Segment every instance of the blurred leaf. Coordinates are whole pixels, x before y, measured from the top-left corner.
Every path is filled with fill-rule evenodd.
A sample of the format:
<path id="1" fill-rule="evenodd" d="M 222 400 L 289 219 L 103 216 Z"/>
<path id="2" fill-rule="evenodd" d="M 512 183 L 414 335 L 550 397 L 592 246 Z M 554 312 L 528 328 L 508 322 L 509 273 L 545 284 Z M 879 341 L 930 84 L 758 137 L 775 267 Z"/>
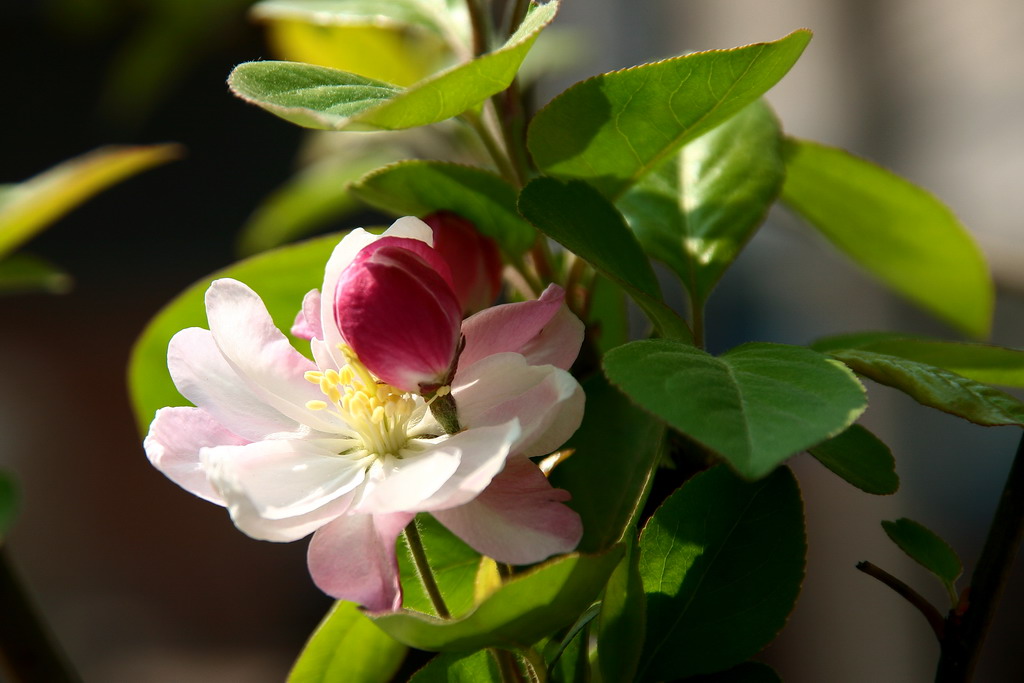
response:
<path id="1" fill-rule="evenodd" d="M 182 149 L 176 145 L 156 145 L 152 146 L 126 147 L 110 146 L 101 148 L 62 163 L 18 184 L 0 186 L 0 258 L 6 255 L 76 206 L 104 189 L 144 170 L 179 157 Z"/>
<path id="2" fill-rule="evenodd" d="M 532 180 L 519 194 L 519 212 L 544 233 L 590 263 L 599 272 L 624 288 L 644 311 L 664 336 L 692 341 L 692 334 L 684 321 L 662 302 L 659 286 L 653 270 L 635 237 L 613 205 L 592 187 L 581 181 L 566 182 L 543 177 Z"/>
<path id="3" fill-rule="evenodd" d="M 72 277 L 62 270 L 40 258 L 26 253 L 19 253 L 0 260 L 0 294 L 40 291 L 52 294 L 66 294 L 72 287 Z"/>
<path id="4" fill-rule="evenodd" d="M 641 340 L 615 348 L 604 356 L 604 369 L 609 379 L 639 405 L 667 421 L 670 425 L 720 455 L 740 474 L 749 479 L 762 478 L 787 458 L 843 431 L 866 409 L 866 399 L 863 387 L 848 369 L 817 352 L 801 347 L 762 343 L 745 344 L 716 357 L 694 347 L 669 340 Z"/>
<path id="5" fill-rule="evenodd" d="M 646 600 L 639 565 L 640 552 L 636 539 L 635 532 L 631 529 L 626 555 L 612 574 L 607 585 L 601 605 L 597 631 L 597 660 L 602 679 L 606 681 L 634 681 L 644 645 L 646 618 Z"/>
<path id="6" fill-rule="evenodd" d="M 856 372 L 877 382 L 900 390 L 921 404 L 961 417 L 977 424 L 988 426 L 1005 425 L 1024 425 L 1024 403 L 1006 393 L 944 369 L 926 364 L 872 351 L 853 349 L 843 349 L 830 352 L 831 356 L 840 360 Z"/>
<path id="7" fill-rule="evenodd" d="M 515 576 L 487 599 L 462 618 L 445 621 L 427 615 L 406 611 L 376 614 L 371 617 L 378 626 L 398 640 L 416 648 L 433 651 L 466 651 L 492 646 L 513 649 L 527 647 L 545 635 L 572 622 L 597 596 L 622 556 L 622 547 L 615 547 L 600 555 L 584 555 L 574 553 L 556 558 Z"/>
<path id="8" fill-rule="evenodd" d="M 207 327 L 204 299 L 205 291 L 213 280 L 222 277 L 234 278 L 250 286 L 261 296 L 278 327 L 287 333 L 293 323 L 304 296 L 310 290 L 322 286 L 325 263 L 342 236 L 335 234 L 284 247 L 238 262 L 198 281 L 176 297 L 151 320 L 133 347 L 128 370 L 128 383 L 132 405 L 141 433 L 145 434 L 156 410 L 164 406 L 188 405 L 175 388 L 167 370 L 167 346 L 171 337 L 181 329 L 194 326 Z"/>
<path id="9" fill-rule="evenodd" d="M 641 177 L 663 163 L 685 143 L 715 128 L 761 96 L 784 76 L 800 56 L 812 36 L 808 30 L 798 30 L 777 41 L 724 50 L 701 52 L 600 75 L 576 84 L 558 96 L 535 116 L 528 130 L 528 147 L 538 167 L 547 175 L 587 180 L 607 197 L 617 198 Z"/>
<path id="10" fill-rule="evenodd" d="M 625 343 L 629 340 L 629 324 L 627 310 L 626 296 L 621 288 L 603 276 L 598 275 L 594 279 L 589 291 L 591 303 L 586 322 L 591 329 L 587 332 L 595 337 L 598 351 L 602 354 L 615 347 Z"/>
<path id="11" fill-rule="evenodd" d="M 743 482 L 721 465 L 694 477 L 664 502 L 645 527 L 640 540 L 640 570 L 647 595 L 647 636 L 638 681 L 675 680 L 689 675 L 716 672 L 741 663 L 760 650 L 779 633 L 794 605 L 804 577 L 806 546 L 802 503 L 797 483 L 788 468 L 781 468 L 759 482 Z"/>
<path id="12" fill-rule="evenodd" d="M 634 527 L 645 502 L 663 449 L 664 424 L 635 405 L 597 373 L 582 382 L 587 399 L 583 423 L 563 448 L 575 449 L 574 455 L 555 469 L 550 476 L 553 486 L 571 491 L 572 497 L 569 505 L 582 516 L 583 536 L 578 547 L 582 552 L 595 552 L 605 549 L 618 542 Z"/>
<path id="13" fill-rule="evenodd" d="M 679 276 L 693 298 L 703 301 L 761 223 L 780 190 L 784 175 L 778 123 L 770 109 L 761 100 L 751 104 L 717 127 L 684 145 L 679 152 L 639 180 L 617 203 L 648 255 L 669 265 Z"/>
<path id="14" fill-rule="evenodd" d="M 402 161 L 371 172 L 350 186 L 351 192 L 357 197 L 378 209 L 396 216 L 411 215 L 422 216 L 441 210 L 449 210 L 473 222 L 480 232 L 495 239 L 506 253 L 519 256 L 531 246 L 535 238 L 535 232 L 531 225 L 521 218 L 516 209 L 516 189 L 498 176 L 482 169 L 458 164 L 434 161 Z"/>
<path id="15" fill-rule="evenodd" d="M 882 521 L 881 525 L 891 540 L 912 559 L 937 577 L 944 584 L 955 604 L 956 598 L 955 582 L 963 572 L 962 563 L 956 553 L 945 540 L 919 523 L 907 518 L 901 518 L 894 521 Z"/>
<path id="16" fill-rule="evenodd" d="M 879 495 L 887 495 L 895 493 L 899 487 L 899 478 L 895 470 L 895 460 L 889 448 L 873 434 L 862 426 L 855 424 L 837 436 L 808 449 L 808 452 L 827 468 L 851 484 L 868 493 Z"/>
<path id="17" fill-rule="evenodd" d="M 813 346 L 816 350 L 827 352 L 845 349 L 858 349 L 876 352 L 939 367 L 980 382 L 1020 388 L 1024 386 L 1024 350 L 1001 347 L 986 344 L 951 342 L 903 335 L 894 333 L 875 332 L 844 335 L 819 340 Z"/>
<path id="18" fill-rule="evenodd" d="M 451 652 L 440 653 L 409 679 L 409 683 L 497 683 L 502 680 L 496 662 L 490 653 L 484 649 L 470 654 Z"/>
<path id="19" fill-rule="evenodd" d="M 944 204 L 926 191 L 891 172 L 844 151 L 811 142 L 791 139 L 785 140 L 786 178 L 781 198 L 845 254 L 897 292 L 959 329 L 977 338 L 989 333 L 994 302 L 994 289 L 985 259 L 971 235 Z"/>
<path id="20" fill-rule="evenodd" d="M 420 514 L 416 521 L 428 560 L 436 581 L 450 613 L 457 617 L 471 610 L 475 603 L 475 580 L 481 556 L 431 516 L 427 514 Z M 403 533 L 399 538 L 397 555 L 403 592 L 403 608 L 437 616 L 412 560 L 405 538 Z"/>
<path id="21" fill-rule="evenodd" d="M 398 670 L 408 649 L 380 630 L 351 602 L 337 601 L 310 637 L 288 676 L 288 683 L 331 683 L 342 681 L 349 683 L 387 683 Z"/>
<path id="22" fill-rule="evenodd" d="M 781 683 L 781 679 L 771 667 L 758 662 L 746 662 L 734 668 L 718 673 L 688 677 L 681 683 Z"/>
<path id="23" fill-rule="evenodd" d="M 4 470 L 0 470 L 0 544 L 1 546 L 18 512 L 19 504 L 19 491 L 13 476 L 8 472 Z"/>
<path id="24" fill-rule="evenodd" d="M 305 127 L 336 130 L 401 129 L 431 124 L 459 115 L 508 87 L 514 79 L 521 62 L 543 28 L 553 19 L 558 8 L 558 0 L 552 0 L 544 5 L 536 5 L 518 29 L 501 48 L 432 76 L 406 89 L 330 68 L 298 63 L 269 61 L 249 62 L 235 67 L 229 78 L 229 86 L 237 96 L 291 122 Z"/>
<path id="25" fill-rule="evenodd" d="M 455 30 L 441 3 L 416 0 L 265 0 L 252 7 L 251 16 L 267 24 L 269 41 L 274 56 L 288 61 L 309 63 L 346 71 L 397 85 L 407 86 L 433 73 L 462 41 L 454 37 Z"/>

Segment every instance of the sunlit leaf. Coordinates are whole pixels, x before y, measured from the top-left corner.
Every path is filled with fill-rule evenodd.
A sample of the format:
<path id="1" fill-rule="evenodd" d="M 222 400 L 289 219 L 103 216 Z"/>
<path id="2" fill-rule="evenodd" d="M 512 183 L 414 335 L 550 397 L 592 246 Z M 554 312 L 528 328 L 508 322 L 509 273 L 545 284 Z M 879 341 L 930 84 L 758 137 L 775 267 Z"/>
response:
<path id="1" fill-rule="evenodd" d="M 985 259 L 974 239 L 946 206 L 928 192 L 893 173 L 839 149 L 801 140 L 788 139 L 785 144 L 786 176 L 781 199 L 816 228 L 843 253 L 899 293 L 959 329 L 977 338 L 989 333 L 994 302 L 994 288 Z"/>
<path id="2" fill-rule="evenodd" d="M 440 653 L 409 679 L 409 683 L 499 683 L 502 679 L 498 668 L 493 656 L 486 649 L 469 654 L 449 652 Z"/>
<path id="3" fill-rule="evenodd" d="M 481 556 L 428 514 L 420 514 L 416 521 L 427 558 L 436 582 L 449 611 L 453 616 L 461 616 L 470 610 L 475 603 L 475 580 Z M 436 612 L 426 592 L 413 562 L 403 533 L 399 538 L 397 555 L 403 592 L 403 608 L 436 616 Z"/>
<path id="4" fill-rule="evenodd" d="M 359 609 L 353 602 L 337 601 L 311 636 L 289 674 L 288 683 L 334 683 L 338 681 L 349 683 L 387 683 L 397 671 L 408 649 L 380 630 Z"/>
<path id="5" fill-rule="evenodd" d="M 600 75 L 578 83 L 558 96 L 535 116 L 528 130 L 528 147 L 537 165 L 546 175 L 587 180 L 608 197 L 618 197 L 641 177 L 663 163 L 686 142 L 704 134 L 756 100 L 784 76 L 800 56 L 812 36 L 808 30 L 799 30 L 777 41 L 723 50 L 701 52 Z"/>
<path id="6" fill-rule="evenodd" d="M 602 678 L 607 681 L 634 681 L 644 646 L 646 622 L 646 600 L 639 565 L 639 552 L 635 532 L 631 530 L 627 553 L 609 579 L 602 601 L 597 630 L 597 659 Z"/>
<path id="7" fill-rule="evenodd" d="M 895 460 L 889 448 L 873 434 L 861 425 L 853 425 L 839 435 L 808 449 L 809 453 L 830 470 L 853 485 L 868 493 L 879 495 L 888 495 L 896 492 L 899 486 L 899 478 L 895 470 Z"/>

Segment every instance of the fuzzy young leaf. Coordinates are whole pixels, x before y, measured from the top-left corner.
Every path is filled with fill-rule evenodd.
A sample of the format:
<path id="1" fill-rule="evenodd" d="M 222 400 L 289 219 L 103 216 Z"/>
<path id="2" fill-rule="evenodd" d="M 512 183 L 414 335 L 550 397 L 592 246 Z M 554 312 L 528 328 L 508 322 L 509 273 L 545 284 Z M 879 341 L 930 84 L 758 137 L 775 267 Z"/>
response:
<path id="1" fill-rule="evenodd" d="M 955 582 L 963 572 L 962 564 L 958 556 L 945 540 L 919 523 L 907 518 L 901 518 L 894 521 L 882 521 L 881 524 L 885 532 L 896 545 L 915 561 L 937 577 L 947 589 L 954 601 L 956 597 Z"/>
<path id="2" fill-rule="evenodd" d="M 640 571 L 647 596 L 647 633 L 638 681 L 676 680 L 691 675 L 717 672 L 745 661 L 772 640 L 784 624 L 795 603 L 803 579 L 806 548 L 802 502 L 796 481 L 788 468 L 781 468 L 765 479 L 749 484 L 721 466 L 695 476 L 665 501 L 646 525 L 640 540 Z"/>
<path id="3" fill-rule="evenodd" d="M 784 175 L 778 121 L 764 102 L 754 102 L 719 126 L 686 144 L 677 154 L 640 180 L 617 203 L 648 255 L 669 265 L 680 277 L 692 297 L 704 302 L 720 278 L 761 223 L 781 188 Z"/>
<path id="4" fill-rule="evenodd" d="M 342 680 L 352 683 L 387 683 L 397 671 L 408 649 L 376 627 L 359 609 L 353 602 L 337 601 L 311 636 L 289 674 L 288 683 L 329 683 Z"/>
<path id="5" fill-rule="evenodd" d="M 701 52 L 600 75 L 576 84 L 558 96 L 535 116 L 528 131 L 528 148 L 538 166 L 546 175 L 587 180 L 607 197 L 617 198 L 640 178 L 666 161 L 681 145 L 711 130 L 763 95 L 784 76 L 800 56 L 812 36 L 808 30 L 799 30 L 777 41 L 729 49 Z"/>
<path id="6" fill-rule="evenodd" d="M 512 649 L 527 647 L 549 633 L 572 622 L 597 596 L 622 556 L 622 547 L 618 546 L 600 555 L 569 554 L 547 562 L 513 578 L 468 613 L 457 619 L 442 621 L 432 616 L 406 611 L 379 614 L 370 616 L 378 626 L 398 640 L 416 648 L 432 651 L 463 651 L 491 647 L 500 647 Z"/>
<path id="7" fill-rule="evenodd" d="M 900 390 L 921 404 L 961 417 L 974 423 L 986 426 L 1011 425 L 1024 426 L 1024 403 L 1008 394 L 955 373 L 935 366 L 877 352 L 857 349 L 830 351 L 830 355 L 844 363 L 856 372 L 877 382 Z"/>
<path id="8" fill-rule="evenodd" d="M 445 603 L 452 615 L 460 616 L 473 608 L 475 579 L 480 562 L 481 556 L 448 530 L 430 515 L 422 514 L 417 517 L 416 521 L 427 558 Z M 403 608 L 431 615 L 436 614 L 413 562 L 403 533 L 399 538 L 397 555 L 403 592 Z"/>
<path id="9" fill-rule="evenodd" d="M 451 163 L 431 161 L 403 161 L 377 170 L 363 177 L 349 187 L 351 192 L 368 204 L 396 216 L 409 215 L 423 216 L 437 211 L 448 210 L 472 221 L 480 232 L 495 239 L 507 254 L 520 255 L 530 247 L 534 240 L 535 232 L 531 225 L 521 218 L 516 209 L 516 189 L 498 176 L 482 169 Z"/>
<path id="10" fill-rule="evenodd" d="M 839 149 L 805 141 L 790 139 L 785 141 L 786 177 L 781 199 L 816 228 L 843 253 L 898 292 L 950 324 L 976 338 L 988 335 L 994 303 L 994 288 L 984 257 L 974 240 L 947 207 L 928 192 L 893 173 Z"/>
<path id="11" fill-rule="evenodd" d="M 593 265 L 598 271 L 624 288 L 644 311 L 663 335 L 668 337 L 691 340 L 693 336 L 684 321 L 662 302 L 659 286 L 653 270 L 638 242 L 615 207 L 589 184 L 578 181 L 565 182 L 543 177 L 532 181 L 519 193 L 519 212 L 544 233 Z"/>
<path id="12" fill-rule="evenodd" d="M 716 357 L 694 347 L 669 340 L 643 340 L 617 347 L 604 356 L 604 370 L 609 379 L 638 404 L 668 422 L 672 426 L 722 456 L 739 474 L 751 480 L 765 476 L 785 459 L 843 431 L 867 408 L 864 388 L 847 368 L 807 348 L 763 343 L 745 344 Z"/>
<path id="13" fill-rule="evenodd" d="M 331 68 L 299 63 L 268 61 L 250 62 L 236 66 L 229 78 L 229 86 L 237 96 L 293 123 L 310 128 L 333 130 L 403 129 L 435 123 L 461 114 L 473 108 L 511 84 L 523 59 L 540 33 L 553 19 L 558 8 L 558 0 L 535 6 L 517 30 L 502 47 L 475 59 L 440 72 L 407 88 L 397 86 Z"/>
<path id="14" fill-rule="evenodd" d="M 889 448 L 873 434 L 861 425 L 853 425 L 839 435 L 808 449 L 809 453 L 830 470 L 851 484 L 868 493 L 879 495 L 887 495 L 895 493 L 899 486 L 899 478 L 895 470 L 895 460 Z"/>

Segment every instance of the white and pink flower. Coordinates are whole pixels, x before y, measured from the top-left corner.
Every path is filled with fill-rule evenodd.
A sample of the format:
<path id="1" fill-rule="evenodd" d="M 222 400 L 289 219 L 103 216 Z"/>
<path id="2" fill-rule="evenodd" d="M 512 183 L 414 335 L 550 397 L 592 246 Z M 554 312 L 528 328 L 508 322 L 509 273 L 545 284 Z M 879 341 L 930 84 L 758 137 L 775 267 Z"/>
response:
<path id="1" fill-rule="evenodd" d="M 188 491 L 227 508 L 237 528 L 257 539 L 291 542 L 312 533 L 307 560 L 313 580 L 325 593 L 381 611 L 402 606 L 394 542 L 417 512 L 429 512 L 477 551 L 509 564 L 533 563 L 574 548 L 582 534 L 579 516 L 563 504 L 569 493 L 553 488 L 530 458 L 556 450 L 578 427 L 583 413 L 583 391 L 567 370 L 579 351 L 583 324 L 564 306 L 562 290 L 552 285 L 538 300 L 491 307 L 459 323 L 461 310 L 451 289 L 451 274 L 431 248 L 431 229 L 416 218 L 403 218 L 380 237 L 357 229 L 340 242 L 328 263 L 322 290 L 308 293 L 291 332 L 311 341 L 312 361 L 297 351 L 274 325 L 260 297 L 241 282 L 223 278 L 212 283 L 205 297 L 209 329 L 190 328 L 177 333 L 169 344 L 168 365 L 177 388 L 196 407 L 170 407 L 158 411 L 144 444 L 149 458 L 158 469 Z M 420 394 L 447 394 L 448 381 L 462 431 L 447 435 Z"/>

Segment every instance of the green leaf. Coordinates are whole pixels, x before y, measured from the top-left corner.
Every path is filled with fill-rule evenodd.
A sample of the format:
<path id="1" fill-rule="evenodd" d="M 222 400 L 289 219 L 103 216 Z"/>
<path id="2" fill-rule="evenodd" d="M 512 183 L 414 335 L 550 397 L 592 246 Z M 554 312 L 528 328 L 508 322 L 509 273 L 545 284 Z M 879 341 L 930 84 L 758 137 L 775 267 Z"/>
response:
<path id="1" fill-rule="evenodd" d="M 925 190 L 887 170 L 841 150 L 810 142 L 787 138 L 784 147 L 787 174 L 781 198 L 846 255 L 896 291 L 958 329 L 976 337 L 986 336 L 990 328 L 994 301 L 994 289 L 985 259 L 973 238 L 945 205 Z"/>
<path id="2" fill-rule="evenodd" d="M 260 295 L 279 329 L 286 332 L 290 329 L 305 293 L 322 285 L 325 263 L 342 236 L 335 234 L 270 251 L 232 265 L 200 280 L 177 296 L 151 320 L 133 347 L 128 370 L 128 382 L 132 405 L 141 432 L 145 434 L 156 410 L 165 406 L 187 404 L 174 387 L 167 369 L 167 346 L 171 337 L 181 329 L 194 326 L 207 327 L 204 299 L 205 291 L 213 280 L 222 277 L 230 277 L 244 282 Z"/>
<path id="3" fill-rule="evenodd" d="M 469 611 L 474 606 L 474 584 L 481 556 L 427 513 L 416 516 L 416 521 L 428 560 L 436 581 L 450 613 L 457 617 Z M 437 616 L 433 606 L 423 587 L 406 542 L 404 533 L 399 536 L 397 554 L 403 591 L 403 608 Z"/>
<path id="4" fill-rule="evenodd" d="M 359 609 L 353 602 L 337 601 L 310 637 L 288 676 L 288 683 L 332 683 L 338 681 L 349 683 L 387 683 L 398 670 L 408 649 L 380 630 Z"/>
<path id="5" fill-rule="evenodd" d="M 955 604 L 956 598 L 955 582 L 963 572 L 962 563 L 954 550 L 939 536 L 922 525 L 906 517 L 893 521 L 882 521 L 881 525 L 891 540 L 912 559 L 937 577 L 946 586 Z"/>
<path id="6" fill-rule="evenodd" d="M 837 434 L 851 425 L 866 408 L 865 390 L 848 369 L 821 354 L 802 347 L 762 343 L 745 344 L 716 357 L 694 347 L 669 340 L 641 340 L 613 349 L 604 356 L 604 370 L 610 380 L 642 407 L 667 421 L 670 425 L 722 456 L 738 473 L 751 480 L 768 474 L 783 460 Z"/>
<path id="7" fill-rule="evenodd" d="M 113 146 L 103 147 L 62 163 L 19 184 L 0 186 L 0 258 L 6 255 L 72 209 L 99 192 L 139 172 L 179 157 L 182 149 L 175 144 L 133 147 Z"/>
<path id="8" fill-rule="evenodd" d="M 1 546 L 17 514 L 19 506 L 19 492 L 13 476 L 4 470 L 0 470 L 0 544 Z"/>
<path id="9" fill-rule="evenodd" d="M 580 514 L 583 522 L 583 536 L 578 547 L 583 553 L 603 550 L 620 541 L 635 525 L 645 502 L 662 452 L 664 425 L 654 417 L 634 405 L 598 373 L 584 380 L 583 385 L 587 399 L 583 423 L 563 448 L 576 450 L 573 456 L 555 468 L 549 476 L 553 486 L 572 492 L 570 506 Z"/>
<path id="10" fill-rule="evenodd" d="M 16 253 L 0 261 L 0 294 L 40 291 L 52 294 L 65 294 L 71 290 L 73 282 L 71 276 L 62 270 L 42 259 L 26 253 Z"/>
<path id="11" fill-rule="evenodd" d="M 397 216 L 408 215 L 422 216 L 440 210 L 449 210 L 473 222 L 482 233 L 495 239 L 507 254 L 520 255 L 534 243 L 535 232 L 531 225 L 520 217 L 516 208 L 516 189 L 498 176 L 482 169 L 458 164 L 433 161 L 403 161 L 372 172 L 350 186 L 351 192 L 365 202 L 383 211 Z"/>
<path id="12" fill-rule="evenodd" d="M 597 660 L 602 679 L 606 681 L 634 681 L 644 645 L 646 621 L 646 600 L 639 565 L 639 548 L 632 532 L 627 553 L 609 579 L 601 605 L 597 631 Z"/>
<path id="13" fill-rule="evenodd" d="M 502 679 L 496 663 L 492 655 L 486 649 L 468 654 L 452 652 L 447 652 L 439 654 L 409 679 L 409 683 L 499 683 Z"/>
<path id="14" fill-rule="evenodd" d="M 817 350 L 826 352 L 844 349 L 861 349 L 898 357 L 942 368 L 980 382 L 1020 388 L 1024 387 L 1024 350 L 995 346 L 986 344 L 951 342 L 891 333 L 878 332 L 843 335 L 820 340 L 812 346 Z"/>
<path id="15" fill-rule="evenodd" d="M 950 371 L 926 364 L 872 351 L 853 349 L 830 351 L 831 356 L 843 362 L 856 372 L 877 382 L 900 390 L 921 404 L 961 417 L 977 424 L 988 426 L 1005 425 L 1024 425 L 1024 404 L 1013 396 Z"/>
<path id="16" fill-rule="evenodd" d="M 851 484 L 868 493 L 879 495 L 887 495 L 895 493 L 899 487 L 899 478 L 895 470 L 895 460 L 889 448 L 871 432 L 859 425 L 853 425 L 837 436 L 808 449 L 809 453 L 830 470 Z"/>
<path id="17" fill-rule="evenodd" d="M 758 662 L 746 662 L 724 672 L 695 676 L 686 678 L 683 683 L 781 683 L 781 679 L 771 667 Z"/>
<path id="18" fill-rule="evenodd" d="M 617 203 L 648 255 L 665 263 L 678 274 L 694 298 L 704 302 L 720 278 L 761 223 L 780 190 L 784 176 L 778 121 L 763 101 L 749 105 L 724 123 L 688 143 L 674 156 L 642 178 Z"/>
<path id="19" fill-rule="evenodd" d="M 517 30 L 501 48 L 477 58 L 438 73 L 408 88 L 401 88 L 387 83 L 326 67 L 290 62 L 263 61 L 241 64 L 232 71 L 228 83 L 235 95 L 284 119 L 305 127 L 332 130 L 401 129 L 431 124 L 459 115 L 505 89 L 511 84 L 524 57 L 543 28 L 552 21 L 558 8 L 558 0 L 542 5 L 536 5 Z"/>
<path id="20" fill-rule="evenodd" d="M 590 308 L 587 321 L 588 333 L 595 339 L 598 351 L 602 354 L 613 348 L 629 341 L 629 325 L 626 296 L 622 288 L 602 276 L 596 276 L 590 290 Z"/>
<path id="21" fill-rule="evenodd" d="M 579 181 L 566 182 L 544 177 L 531 181 L 520 193 L 518 208 L 520 213 L 544 233 L 590 263 L 598 271 L 625 289 L 644 311 L 664 336 L 692 340 L 692 335 L 684 321 L 663 303 L 655 274 L 639 244 L 614 206 L 591 186 Z"/>
<path id="22" fill-rule="evenodd" d="M 432 651 L 463 651 L 489 647 L 524 648 L 556 629 L 570 623 L 585 610 L 598 594 L 622 556 L 622 547 L 616 547 L 600 555 L 585 555 L 574 553 L 554 559 L 514 577 L 470 612 L 460 618 L 444 621 L 427 615 L 407 611 L 379 614 L 371 617 L 378 626 L 398 640 L 416 648 Z"/>
<path id="23" fill-rule="evenodd" d="M 771 641 L 783 626 L 794 605 L 803 579 L 806 548 L 802 502 L 797 484 L 789 468 L 781 468 L 761 481 L 750 483 L 738 479 L 726 468 L 720 466 L 696 476 L 665 501 L 648 523 L 640 539 L 640 570 L 647 595 L 647 637 L 638 681 L 673 680 L 690 675 L 716 672 L 743 662 Z"/>
<path id="24" fill-rule="evenodd" d="M 643 176 L 667 160 L 686 142 L 704 134 L 756 100 L 782 78 L 799 57 L 812 36 L 808 30 L 798 30 L 777 41 L 724 50 L 701 52 L 592 77 L 567 89 L 537 114 L 529 127 L 527 145 L 537 165 L 546 175 L 587 180 L 607 197 L 616 198 Z"/>

